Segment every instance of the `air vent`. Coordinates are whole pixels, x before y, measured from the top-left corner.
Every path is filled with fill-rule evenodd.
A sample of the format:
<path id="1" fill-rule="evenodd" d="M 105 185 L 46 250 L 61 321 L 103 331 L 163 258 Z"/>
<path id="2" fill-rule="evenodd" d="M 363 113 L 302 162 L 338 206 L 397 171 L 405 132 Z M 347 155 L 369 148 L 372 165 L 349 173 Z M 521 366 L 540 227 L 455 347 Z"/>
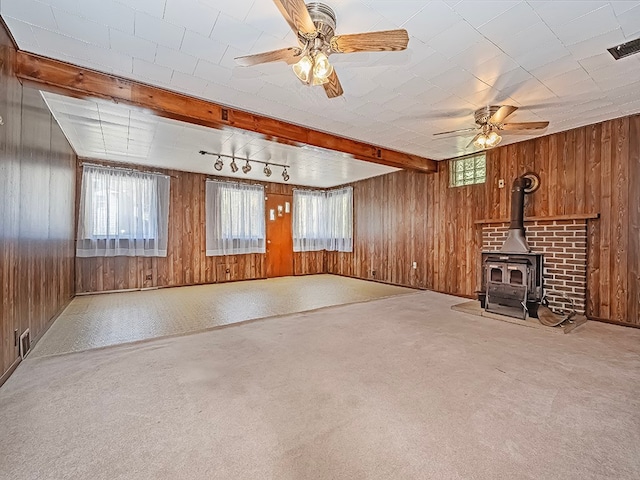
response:
<path id="1" fill-rule="evenodd" d="M 30 330 L 26 329 L 24 333 L 20 335 L 19 342 L 19 350 L 21 358 L 24 359 L 30 351 L 31 345 L 30 334 Z"/>
<path id="2" fill-rule="evenodd" d="M 640 52 L 640 38 L 619 45 L 608 49 L 612 56 L 617 60 Z"/>

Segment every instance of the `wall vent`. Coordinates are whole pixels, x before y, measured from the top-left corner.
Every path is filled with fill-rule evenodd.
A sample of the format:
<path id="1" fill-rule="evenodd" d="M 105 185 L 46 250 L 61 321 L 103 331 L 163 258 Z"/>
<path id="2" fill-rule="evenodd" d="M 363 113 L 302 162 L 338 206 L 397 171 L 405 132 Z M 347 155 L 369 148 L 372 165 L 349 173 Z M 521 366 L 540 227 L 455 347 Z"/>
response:
<path id="1" fill-rule="evenodd" d="M 31 345 L 30 334 L 30 330 L 26 328 L 25 332 L 20 335 L 19 343 L 20 355 L 23 360 L 26 357 L 30 351 Z"/>
<path id="2" fill-rule="evenodd" d="M 612 56 L 617 60 L 640 52 L 640 38 L 630 41 L 608 49 Z"/>

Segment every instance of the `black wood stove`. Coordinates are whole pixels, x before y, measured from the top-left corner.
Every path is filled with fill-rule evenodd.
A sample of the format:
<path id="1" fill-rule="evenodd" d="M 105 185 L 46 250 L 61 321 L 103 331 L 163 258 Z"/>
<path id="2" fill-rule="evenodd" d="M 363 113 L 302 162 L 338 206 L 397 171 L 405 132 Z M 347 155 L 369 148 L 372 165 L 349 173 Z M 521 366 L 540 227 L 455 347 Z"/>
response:
<path id="1" fill-rule="evenodd" d="M 487 311 L 525 319 L 527 315 L 537 318 L 537 310 L 543 296 L 543 254 L 532 253 L 526 239 L 524 224 L 524 194 L 532 193 L 539 187 L 540 181 L 538 176 L 532 173 L 528 173 L 515 179 L 512 186 L 511 221 L 507 238 L 501 250 L 497 252 L 482 252 L 482 283 L 479 297 L 482 307 Z"/>

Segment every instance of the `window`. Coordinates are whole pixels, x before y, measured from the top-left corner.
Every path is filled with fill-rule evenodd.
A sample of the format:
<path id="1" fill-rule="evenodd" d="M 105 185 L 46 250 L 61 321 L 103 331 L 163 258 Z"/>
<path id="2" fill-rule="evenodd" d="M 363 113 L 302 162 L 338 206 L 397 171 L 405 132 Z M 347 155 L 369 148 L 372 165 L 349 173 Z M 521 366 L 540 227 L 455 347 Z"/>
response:
<path id="1" fill-rule="evenodd" d="M 264 187 L 259 185 L 238 184 L 208 180 L 206 184 L 206 255 L 211 256 L 256 253 L 265 253 Z"/>
<path id="2" fill-rule="evenodd" d="M 483 183 L 486 181 L 486 156 L 484 152 L 475 155 L 451 160 L 450 167 L 451 175 L 450 186 L 455 187 Z"/>
<path id="3" fill-rule="evenodd" d="M 351 252 L 353 248 L 353 187 L 347 187 L 329 191 L 316 191 L 294 190 L 293 207 L 293 220 L 294 252 L 323 250 Z"/>
<path id="4" fill-rule="evenodd" d="M 78 231 L 77 256 L 82 257 L 107 256 L 167 256 L 169 198 L 170 180 L 167 176 L 109 167 L 84 165 L 83 172 Z"/>

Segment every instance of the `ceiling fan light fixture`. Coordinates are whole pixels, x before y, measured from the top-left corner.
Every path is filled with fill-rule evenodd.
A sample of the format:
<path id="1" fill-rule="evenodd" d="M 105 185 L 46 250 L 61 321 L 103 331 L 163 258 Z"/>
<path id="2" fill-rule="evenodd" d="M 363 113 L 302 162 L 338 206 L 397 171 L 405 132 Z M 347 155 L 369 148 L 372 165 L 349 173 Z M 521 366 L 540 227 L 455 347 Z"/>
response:
<path id="1" fill-rule="evenodd" d="M 497 132 L 493 131 L 491 131 L 488 136 L 485 143 L 486 147 L 489 148 L 495 147 L 500 142 L 502 138 Z"/>
<path id="2" fill-rule="evenodd" d="M 314 85 L 319 84 L 323 84 L 327 82 L 329 77 L 333 72 L 333 67 L 330 63 L 328 57 L 322 52 L 318 52 L 314 59 L 313 75 L 314 79 Z"/>
<path id="3" fill-rule="evenodd" d="M 297 63 L 292 66 L 293 70 L 296 75 L 303 83 L 307 84 L 310 83 L 313 66 L 313 61 L 309 55 L 304 55 Z"/>
<path id="4" fill-rule="evenodd" d="M 474 141 L 474 145 L 479 148 L 485 148 L 488 138 L 483 134 L 482 134 L 478 136 L 478 138 Z"/>

